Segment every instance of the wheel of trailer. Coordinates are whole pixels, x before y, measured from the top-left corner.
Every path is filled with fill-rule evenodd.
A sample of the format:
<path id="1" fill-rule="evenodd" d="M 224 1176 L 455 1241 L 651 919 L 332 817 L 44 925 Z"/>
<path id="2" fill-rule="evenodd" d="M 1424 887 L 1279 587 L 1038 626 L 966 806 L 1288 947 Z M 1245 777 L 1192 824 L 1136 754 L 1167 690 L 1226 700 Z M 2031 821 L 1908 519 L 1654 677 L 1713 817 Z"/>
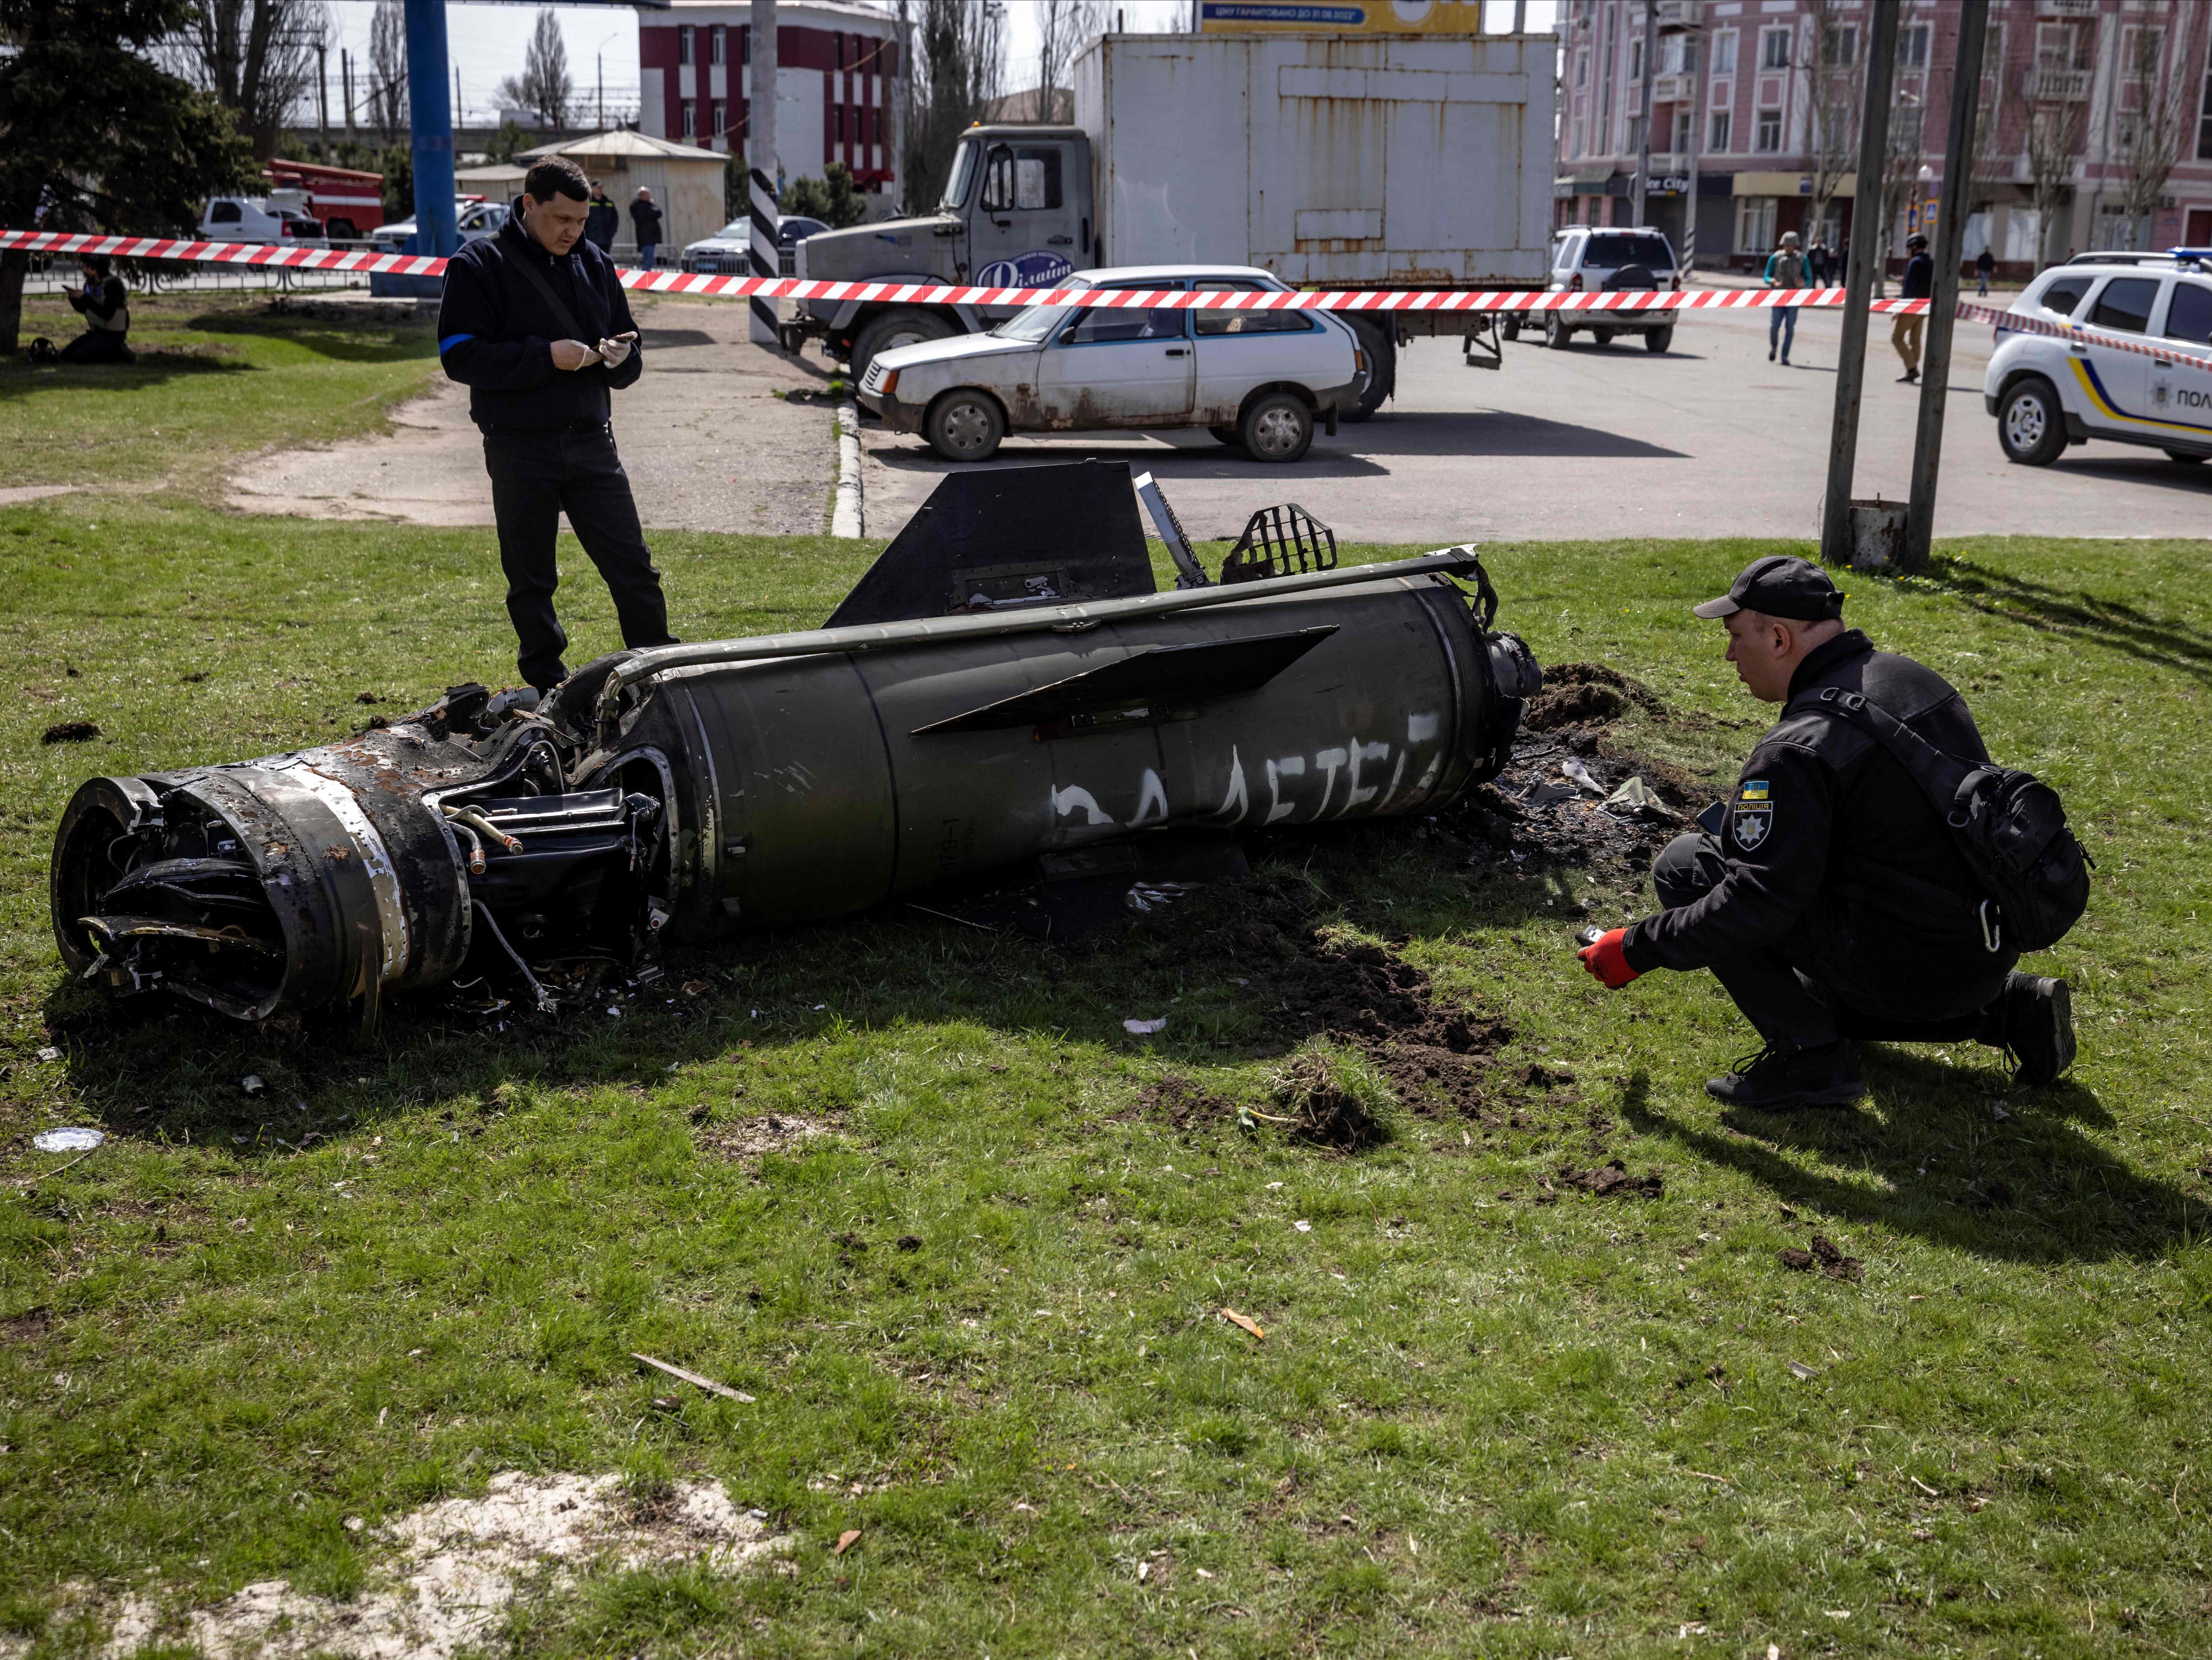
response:
<path id="1" fill-rule="evenodd" d="M 1240 423 L 1241 441 L 1249 455 L 1255 460 L 1269 463 L 1292 463 L 1304 456 L 1310 444 L 1314 429 L 1313 414 L 1303 400 L 1292 393 L 1278 392 L 1256 398 L 1245 410 Z"/>
<path id="2" fill-rule="evenodd" d="M 1508 313 L 1500 319 L 1498 327 L 1501 338 L 1507 343 L 1517 341 L 1522 327 L 1518 313 Z"/>
<path id="3" fill-rule="evenodd" d="M 2201 465 L 2209 459 L 2205 453 L 2169 449 L 2165 452 L 2168 459 L 2179 464 L 2190 465 Z"/>
<path id="4" fill-rule="evenodd" d="M 866 323 L 854 338 L 849 358 L 850 378 L 855 386 L 861 382 L 874 356 L 883 351 L 950 337 L 956 331 L 949 324 L 930 313 L 909 308 L 889 311 Z"/>
<path id="5" fill-rule="evenodd" d="M 985 392 L 971 388 L 957 388 L 939 396 L 931 405 L 923 423 L 923 433 L 933 449 L 944 459 L 956 462 L 979 462 L 989 459 L 999 447 L 1006 432 L 1006 418 L 996 400 Z"/>
<path id="6" fill-rule="evenodd" d="M 1647 350 L 1655 354 L 1663 354 L 1669 350 L 1674 337 L 1674 328 L 1671 325 L 1645 331 L 1644 342 Z"/>
<path id="7" fill-rule="evenodd" d="M 1367 420 L 1395 391 L 1396 347 L 1395 330 L 1382 328 L 1364 319 L 1345 319 L 1369 361 L 1368 381 L 1357 404 L 1339 407 L 1339 421 L 1357 422 Z"/>
<path id="8" fill-rule="evenodd" d="M 1211 436 L 1224 446 L 1236 447 L 1241 445 L 1243 441 L 1240 429 L 1234 424 L 1210 426 L 1207 429 Z"/>
<path id="9" fill-rule="evenodd" d="M 2000 404 L 1997 419 L 2000 445 L 2008 459 L 2017 464 L 2039 466 L 2048 465 L 2060 457 L 2068 444 L 2064 414 L 2055 390 L 2045 380 L 2032 378 L 2019 381 L 2004 394 Z"/>
<path id="10" fill-rule="evenodd" d="M 1564 350 L 1569 345 L 1571 331 L 1556 313 L 1547 312 L 1543 319 L 1544 344 L 1547 349 Z"/>

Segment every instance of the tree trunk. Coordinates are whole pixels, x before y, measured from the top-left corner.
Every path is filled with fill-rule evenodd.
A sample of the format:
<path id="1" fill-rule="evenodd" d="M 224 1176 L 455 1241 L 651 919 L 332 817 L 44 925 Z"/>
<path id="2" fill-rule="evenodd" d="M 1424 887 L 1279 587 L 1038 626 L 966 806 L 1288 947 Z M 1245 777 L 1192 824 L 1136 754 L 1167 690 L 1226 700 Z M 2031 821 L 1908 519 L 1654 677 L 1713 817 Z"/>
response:
<path id="1" fill-rule="evenodd" d="M 17 351 L 21 330 L 23 288 L 29 265 L 28 252 L 19 248 L 0 252 L 0 352 L 11 356 Z"/>

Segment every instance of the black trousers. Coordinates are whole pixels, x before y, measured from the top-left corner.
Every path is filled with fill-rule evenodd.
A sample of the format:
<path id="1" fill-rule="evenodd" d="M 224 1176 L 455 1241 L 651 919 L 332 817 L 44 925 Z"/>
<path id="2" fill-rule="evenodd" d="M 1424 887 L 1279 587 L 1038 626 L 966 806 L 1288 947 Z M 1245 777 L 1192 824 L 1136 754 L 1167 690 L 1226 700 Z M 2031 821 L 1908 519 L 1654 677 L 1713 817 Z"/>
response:
<path id="1" fill-rule="evenodd" d="M 135 362 L 135 354 L 127 345 L 126 334 L 111 330 L 92 329 L 62 347 L 58 355 L 58 361 L 77 364 Z"/>
<path id="2" fill-rule="evenodd" d="M 544 690 L 567 678 L 562 656 L 568 639 L 556 616 L 552 598 L 558 585 L 555 542 L 562 513 L 611 592 L 625 647 L 641 648 L 676 643 L 668 631 L 665 599 L 646 546 L 630 488 L 607 424 L 543 432 L 486 432 L 484 441 L 486 464 L 492 483 L 501 558 L 507 585 L 507 606 L 519 639 L 518 669 L 525 681 Z"/>
<path id="3" fill-rule="evenodd" d="M 1875 952 L 1837 948 L 1838 932 L 1811 917 L 1771 947 L 1711 965 L 1713 973 L 1765 1043 L 1786 1050 L 1820 1047 L 1842 1037 L 1886 1042 L 1979 1042 L 2002 1046 L 2002 1037 L 1997 1005 L 2017 954 L 1983 952 L 1939 958 L 1916 952 L 1910 975 Z M 1654 883 L 1662 907 L 1673 909 L 1693 902 L 1717 886 L 1725 874 L 1727 859 L 1713 836 L 1693 830 L 1674 838 L 1654 864 Z"/>

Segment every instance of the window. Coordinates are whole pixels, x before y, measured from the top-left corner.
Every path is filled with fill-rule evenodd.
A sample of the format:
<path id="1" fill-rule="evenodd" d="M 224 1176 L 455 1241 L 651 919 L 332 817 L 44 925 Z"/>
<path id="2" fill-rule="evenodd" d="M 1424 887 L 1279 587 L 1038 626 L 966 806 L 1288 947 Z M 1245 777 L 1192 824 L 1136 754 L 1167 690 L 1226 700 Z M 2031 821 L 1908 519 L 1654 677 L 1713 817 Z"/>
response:
<path id="1" fill-rule="evenodd" d="M 987 212 L 1053 210 L 1061 206 L 1061 153 L 1056 149 L 1019 149 L 1001 144 L 990 150 L 980 206 Z"/>
<path id="2" fill-rule="evenodd" d="M 1897 50 L 1897 64 L 1899 69 L 1919 70 L 1927 67 L 1932 28 L 1930 25 L 1923 23 L 1905 27 L 1900 31 Z"/>
<path id="3" fill-rule="evenodd" d="M 1856 26 L 1832 24 L 1821 30 L 1820 60 L 1824 67 L 1832 69 L 1849 69 L 1856 59 Z"/>
<path id="4" fill-rule="evenodd" d="M 1577 50 L 1575 61 L 1573 85 L 1578 88 L 1587 86 L 1589 64 L 1589 53 L 1587 48 Z"/>
<path id="5" fill-rule="evenodd" d="M 1782 147 L 1783 113 L 1780 110 L 1761 110 L 1757 112 L 1755 148 L 1760 154 L 1778 154 Z"/>
<path id="6" fill-rule="evenodd" d="M 2212 344 L 2212 289 L 2185 281 L 2177 284 L 2171 298 L 2164 334 L 2166 337 L 2198 344 Z"/>
<path id="7" fill-rule="evenodd" d="M 241 208 L 236 201 L 217 200 L 211 204 L 208 216 L 210 222 L 220 224 L 234 224 L 242 222 Z"/>
<path id="8" fill-rule="evenodd" d="M 2060 316 L 2071 316 L 2094 280 L 2087 277 L 2067 277 L 2053 281 L 2044 292 L 2039 302 L 2042 308 Z"/>
<path id="9" fill-rule="evenodd" d="M 1650 234 L 1620 234 L 1600 233 L 1592 234 L 1581 262 L 1583 266 L 1616 270 L 1632 265 L 1641 265 L 1656 271 L 1671 270 L 1674 263 L 1671 250 L 1663 237 Z"/>
<path id="10" fill-rule="evenodd" d="M 1712 70 L 1715 76 L 1732 75 L 1736 69 L 1737 33 L 1730 31 L 1715 35 L 1712 51 Z"/>
<path id="11" fill-rule="evenodd" d="M 1193 313 L 1195 335 L 1203 337 L 1311 331 L 1316 325 L 1308 314 L 1298 311 L 1249 311 L 1246 310 L 1199 310 Z M 1239 291 L 1263 289 L 1261 284 L 1247 281 L 1200 279 L 1199 287 Z"/>
<path id="12" fill-rule="evenodd" d="M 2197 148 L 2197 159 L 2212 159 L 2212 63 L 2208 63 L 2203 97 L 2200 108 L 2200 128 Z"/>
<path id="13" fill-rule="evenodd" d="M 1731 137 L 1731 112 L 1724 109 L 1711 112 L 1707 148 L 1711 152 L 1723 153 L 1729 149 Z"/>
<path id="14" fill-rule="evenodd" d="M 1790 64 L 1790 32 L 1787 29 L 1772 29 L 1763 32 L 1761 37 L 1761 69 L 1769 70 L 1787 69 Z"/>
<path id="15" fill-rule="evenodd" d="M 711 103 L 712 136 L 719 139 L 726 134 L 727 127 L 725 100 L 717 99 Z"/>
<path id="16" fill-rule="evenodd" d="M 709 33 L 709 63 L 717 66 L 726 64 L 726 26 L 718 24 L 711 27 Z"/>
<path id="17" fill-rule="evenodd" d="M 1686 106 L 1678 106 L 1674 110 L 1670 151 L 1677 155 L 1686 154 L 1692 145 L 1692 113 Z"/>
<path id="18" fill-rule="evenodd" d="M 696 100 L 686 98 L 680 100 L 681 121 L 680 137 L 686 140 L 692 140 L 696 138 Z"/>
<path id="19" fill-rule="evenodd" d="M 2091 325 L 2117 331 L 2140 333 L 2147 331 L 2151 308 L 2160 284 L 2157 278 L 2116 278 L 2107 282 L 2088 319 Z"/>
<path id="20" fill-rule="evenodd" d="M 1165 340 L 1182 338 L 1184 311 L 1167 309 L 1138 311 L 1092 307 L 1080 311 L 1060 333 L 1059 344 L 1064 345 Z"/>
<path id="21" fill-rule="evenodd" d="M 1641 39 L 1632 39 L 1630 44 L 1628 79 L 1632 83 L 1639 83 L 1642 78 L 1644 57 L 1643 51 L 1643 42 Z"/>
<path id="22" fill-rule="evenodd" d="M 695 63 L 695 27 L 689 25 L 678 26 L 678 64 L 688 65 Z"/>
<path id="23" fill-rule="evenodd" d="M 1769 252 L 1773 248 L 1778 199 L 1771 197 L 1742 197 L 1736 199 L 1735 252 L 1756 255 Z"/>
<path id="24" fill-rule="evenodd" d="M 1585 130 L 1583 123 L 1577 119 L 1572 125 L 1571 131 L 1570 155 L 1577 157 L 1585 154 L 1584 144 Z"/>

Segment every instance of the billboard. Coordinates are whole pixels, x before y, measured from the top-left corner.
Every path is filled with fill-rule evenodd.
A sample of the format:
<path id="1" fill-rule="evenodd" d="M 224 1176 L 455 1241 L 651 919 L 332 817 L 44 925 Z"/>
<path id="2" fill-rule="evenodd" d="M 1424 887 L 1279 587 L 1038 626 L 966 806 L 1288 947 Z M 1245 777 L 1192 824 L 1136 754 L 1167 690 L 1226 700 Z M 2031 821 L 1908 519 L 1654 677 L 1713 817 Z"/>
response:
<path id="1" fill-rule="evenodd" d="M 1481 33 L 1482 0 L 1201 0 L 1200 13 L 1202 33 L 1292 32 L 1352 34 Z"/>

